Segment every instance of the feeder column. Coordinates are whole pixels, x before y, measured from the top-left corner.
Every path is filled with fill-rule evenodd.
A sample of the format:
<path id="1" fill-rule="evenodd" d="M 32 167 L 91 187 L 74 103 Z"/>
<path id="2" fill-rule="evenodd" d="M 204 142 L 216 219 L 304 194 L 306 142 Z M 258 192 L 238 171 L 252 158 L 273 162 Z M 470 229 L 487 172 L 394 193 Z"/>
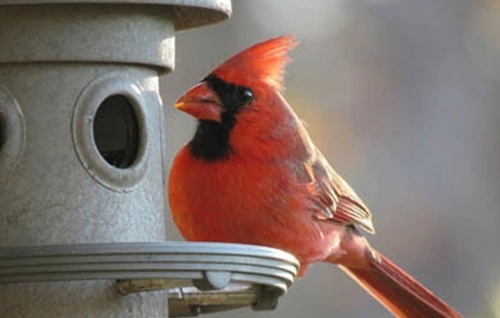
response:
<path id="1" fill-rule="evenodd" d="M 158 86 L 158 75 L 174 70 L 175 30 L 217 22 L 228 17 L 231 9 L 230 0 L 136 1 L 0 0 L 0 248 L 58 244 L 136 242 L 165 241 L 165 147 L 163 111 Z M 167 296 L 165 291 L 121 295 L 116 292 L 113 280 L 78 281 L 79 272 L 75 271 L 68 282 L 47 282 L 0 284 L 0 317 L 12 318 L 29 317 L 43 318 L 47 317 L 168 317 Z M 54 268 L 49 259 L 39 270 L 49 272 Z"/>

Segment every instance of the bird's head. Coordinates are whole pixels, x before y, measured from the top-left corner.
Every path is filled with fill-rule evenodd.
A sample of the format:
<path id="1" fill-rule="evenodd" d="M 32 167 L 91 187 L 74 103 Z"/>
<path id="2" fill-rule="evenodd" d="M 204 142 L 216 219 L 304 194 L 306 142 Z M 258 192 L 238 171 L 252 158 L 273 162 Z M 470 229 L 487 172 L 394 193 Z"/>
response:
<path id="1" fill-rule="evenodd" d="M 287 53 L 297 45 L 292 36 L 282 36 L 259 43 L 237 54 L 226 61 L 214 70 L 197 84 L 191 88 L 176 102 L 175 107 L 191 115 L 200 120 L 209 120 L 221 123 L 224 116 L 235 115 L 239 112 L 244 111 L 246 107 L 263 98 L 267 90 L 273 90 L 278 91 L 282 90 L 282 82 L 285 64 L 289 61 Z"/>
<path id="2" fill-rule="evenodd" d="M 282 82 L 285 64 L 289 61 L 287 53 L 297 45 L 292 36 L 282 36 L 259 43 L 235 55 L 223 63 L 180 97 L 174 107 L 191 115 L 199 120 L 199 125 L 193 143 L 197 145 L 191 148 L 206 150 L 209 146 L 213 151 L 216 159 L 227 154 L 230 149 L 229 141 L 230 137 L 238 138 L 238 144 L 242 145 L 252 138 L 248 137 L 241 138 L 236 136 L 240 133 L 247 135 L 256 134 L 265 135 L 264 128 L 274 127 L 271 123 L 282 120 L 286 122 L 287 118 L 283 118 L 284 103 L 279 92 L 283 89 Z"/>

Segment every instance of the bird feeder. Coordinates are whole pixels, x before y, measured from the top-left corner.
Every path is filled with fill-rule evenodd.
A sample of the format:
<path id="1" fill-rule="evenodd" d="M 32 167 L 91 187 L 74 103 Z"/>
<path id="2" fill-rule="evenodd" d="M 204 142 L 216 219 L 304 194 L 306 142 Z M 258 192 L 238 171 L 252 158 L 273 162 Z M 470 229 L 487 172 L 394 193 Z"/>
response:
<path id="1" fill-rule="evenodd" d="M 159 75 L 174 70 L 175 31 L 214 23 L 227 18 L 231 11 L 231 0 L 0 0 L 0 206 L 0 317 L 16 318 L 21 317 L 147 317 L 186 316 L 250 305 L 257 309 L 273 309 L 279 298 L 293 282 L 298 266 L 294 257 L 284 252 L 268 248 L 232 244 L 165 242 L 165 126 L 163 108 L 159 94 Z"/>

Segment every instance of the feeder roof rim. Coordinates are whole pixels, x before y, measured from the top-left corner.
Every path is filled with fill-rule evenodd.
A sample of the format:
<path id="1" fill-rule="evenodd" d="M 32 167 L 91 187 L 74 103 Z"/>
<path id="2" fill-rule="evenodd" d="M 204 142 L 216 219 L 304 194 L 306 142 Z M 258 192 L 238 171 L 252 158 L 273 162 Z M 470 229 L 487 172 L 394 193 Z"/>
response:
<path id="1" fill-rule="evenodd" d="M 129 5 L 155 5 L 174 6 L 175 25 L 177 31 L 216 23 L 225 20 L 231 16 L 232 10 L 231 0 L 0 0 L 0 6 L 18 5 L 41 5 L 74 4 L 106 4 Z"/>

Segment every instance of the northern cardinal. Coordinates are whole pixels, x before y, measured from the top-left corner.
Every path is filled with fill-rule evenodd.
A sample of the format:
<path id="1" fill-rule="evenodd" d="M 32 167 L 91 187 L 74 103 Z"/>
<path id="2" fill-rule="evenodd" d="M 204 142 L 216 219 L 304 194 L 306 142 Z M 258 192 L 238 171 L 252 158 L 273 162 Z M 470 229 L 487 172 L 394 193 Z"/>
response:
<path id="1" fill-rule="evenodd" d="M 371 213 L 349 185 L 336 173 L 313 143 L 299 118 L 281 95 L 283 70 L 288 60 L 287 54 L 296 44 L 292 36 L 283 36 L 257 44 L 230 58 L 189 90 L 176 102 L 175 107 L 199 119 L 195 135 L 179 152 L 174 159 L 169 178 L 169 200 L 173 218 L 181 233 L 187 240 L 254 244 L 282 249 L 296 256 L 301 265 L 299 276 L 303 275 L 310 264 L 321 261 L 338 265 L 393 314 L 399 317 L 461 317 L 456 311 L 388 259 L 371 247 L 360 231 L 374 233 Z"/>

